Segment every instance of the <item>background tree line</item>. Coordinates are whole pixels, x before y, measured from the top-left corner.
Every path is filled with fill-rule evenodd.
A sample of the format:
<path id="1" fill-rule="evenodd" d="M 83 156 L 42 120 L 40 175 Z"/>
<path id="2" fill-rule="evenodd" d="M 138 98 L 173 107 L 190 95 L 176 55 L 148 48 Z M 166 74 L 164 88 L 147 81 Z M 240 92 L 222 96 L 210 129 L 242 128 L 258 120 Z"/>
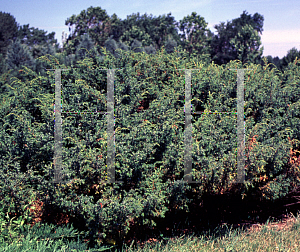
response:
<path id="1" fill-rule="evenodd" d="M 261 47 L 261 37 L 263 30 L 264 17 L 257 12 L 253 16 L 245 11 L 239 17 L 227 22 L 222 22 L 214 27 L 217 31 L 216 35 L 207 28 L 207 23 L 204 18 L 194 12 L 178 22 L 170 14 L 155 17 L 151 14 L 140 15 L 140 13 L 129 15 L 123 21 L 114 14 L 110 17 L 101 7 L 90 7 L 86 10 L 82 10 L 79 15 L 73 15 L 64 22 L 69 26 L 69 36 L 61 49 L 54 36 L 54 32 L 48 34 L 43 30 L 26 25 L 20 26 L 11 14 L 0 12 L 0 59 L 1 73 L 10 70 L 14 71 L 24 65 L 39 72 L 44 73 L 43 67 L 35 59 L 46 54 L 55 55 L 63 63 L 70 66 L 76 61 L 85 58 L 87 51 L 94 49 L 94 54 L 101 54 L 101 46 L 118 58 L 118 49 L 127 51 L 142 52 L 149 54 L 154 54 L 163 47 L 169 55 L 178 47 L 186 51 L 188 57 L 195 56 L 208 63 L 214 62 L 219 65 L 225 64 L 233 60 L 239 60 L 243 63 L 253 63 L 263 65 L 263 47 Z M 267 56 L 268 63 L 274 63 L 270 67 L 276 67 L 281 71 L 300 54 L 296 47 L 288 51 L 286 56 L 281 59 L 277 57 Z"/>

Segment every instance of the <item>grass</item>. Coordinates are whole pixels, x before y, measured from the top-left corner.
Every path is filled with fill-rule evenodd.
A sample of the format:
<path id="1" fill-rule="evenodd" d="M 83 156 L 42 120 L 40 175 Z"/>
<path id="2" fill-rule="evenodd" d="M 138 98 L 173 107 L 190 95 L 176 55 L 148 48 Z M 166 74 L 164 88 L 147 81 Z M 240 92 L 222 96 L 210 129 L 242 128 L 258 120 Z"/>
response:
<path id="1" fill-rule="evenodd" d="M 97 246 L 93 249 L 88 249 L 87 239 L 81 238 L 78 231 L 72 227 L 63 227 L 45 223 L 37 223 L 37 226 L 24 225 L 24 218 L 12 219 L 5 213 L 4 206 L 0 207 L 0 251 L 100 251 L 123 251 L 129 252 L 152 251 L 233 251 L 300 251 L 300 213 L 296 203 L 289 204 L 291 196 L 273 203 L 254 200 L 245 202 L 236 201 L 232 195 L 209 195 L 201 198 L 201 203 L 197 202 L 190 207 L 190 212 L 185 214 L 181 212 L 167 214 L 163 220 L 158 220 L 155 229 L 140 229 L 129 234 L 122 244 L 114 246 Z M 289 216 L 283 214 L 290 212 Z"/>
<path id="2" fill-rule="evenodd" d="M 142 244 L 140 243 L 134 245 L 135 241 L 133 240 L 130 247 L 125 245 L 121 251 L 131 252 L 148 251 L 176 251 L 180 252 L 189 251 L 262 251 L 299 251 L 300 245 L 300 216 L 298 212 L 297 217 L 292 214 L 284 221 L 276 222 L 268 221 L 262 225 L 252 225 L 252 227 L 247 229 L 237 229 L 233 230 L 224 223 L 217 232 L 206 232 L 200 236 L 192 235 L 183 235 L 180 237 L 164 238 L 160 241 L 152 238 Z M 118 251 L 115 249 L 109 249 L 79 250 L 80 247 L 84 247 L 81 241 L 73 242 L 72 246 L 61 239 L 54 241 L 50 239 L 38 239 L 30 230 L 25 237 L 20 237 L 16 238 L 10 243 L 0 242 L 0 251 Z M 221 231 L 222 235 L 217 236 Z"/>
<path id="3" fill-rule="evenodd" d="M 217 238 L 213 235 L 203 235 L 199 237 L 192 235 L 184 236 L 176 238 L 170 238 L 166 245 L 161 242 L 149 243 L 146 243 L 145 246 L 140 246 L 136 249 L 127 248 L 123 251 L 133 252 L 146 251 L 176 251 L 180 252 L 189 251 L 265 251 L 299 251 L 300 247 L 300 219 L 298 213 L 297 217 L 293 216 L 289 217 L 285 223 L 268 221 L 264 225 L 258 226 L 254 226 L 250 229 L 242 230 L 243 229 L 232 230 L 228 228 L 228 232 L 224 235 Z"/>

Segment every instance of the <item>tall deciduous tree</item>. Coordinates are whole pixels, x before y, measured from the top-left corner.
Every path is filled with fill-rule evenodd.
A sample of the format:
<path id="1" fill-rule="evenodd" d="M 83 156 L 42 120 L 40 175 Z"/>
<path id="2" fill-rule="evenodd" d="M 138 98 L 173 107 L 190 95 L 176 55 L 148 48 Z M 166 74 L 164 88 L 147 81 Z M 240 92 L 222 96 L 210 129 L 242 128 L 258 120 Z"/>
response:
<path id="1" fill-rule="evenodd" d="M 137 40 L 141 42 L 143 46 L 149 46 L 152 42 L 151 36 L 149 33 L 151 29 L 152 17 L 148 17 L 145 13 L 143 16 L 140 16 L 140 12 L 136 14 L 128 15 L 127 18 L 122 21 L 122 34 L 120 37 L 120 41 L 128 45 L 132 44 L 134 40 Z"/>
<path id="2" fill-rule="evenodd" d="M 134 25 L 130 30 L 125 31 L 123 35 L 119 38 L 123 41 L 125 41 L 129 44 L 131 44 L 135 41 L 133 40 L 140 40 L 143 46 L 151 44 L 152 41 L 149 34 L 148 34 L 142 29 L 137 26 Z"/>
<path id="3" fill-rule="evenodd" d="M 99 7 L 94 7 L 90 6 L 87 10 L 80 11 L 82 12 L 78 15 L 73 15 L 65 21 L 65 25 L 68 25 L 70 34 L 67 40 L 68 45 L 66 50 L 74 53 L 76 49 L 75 48 L 79 45 L 81 36 L 89 32 L 90 37 L 95 41 L 95 45 L 103 46 L 105 41 L 107 40 L 110 35 L 111 31 L 111 24 L 109 21 L 109 17 L 105 11 Z M 68 42 L 72 41 L 72 43 Z"/>
<path id="4" fill-rule="evenodd" d="M 289 63 L 294 61 L 296 58 L 296 56 L 299 60 L 300 58 L 300 51 L 296 50 L 298 49 L 294 47 L 288 51 L 286 56 L 284 56 L 281 60 L 281 68 L 283 69 L 287 67 Z"/>
<path id="5" fill-rule="evenodd" d="M 121 42 L 121 37 L 125 31 L 125 28 L 123 22 L 120 18 L 119 19 L 115 13 L 114 13 L 107 22 L 110 24 L 110 32 L 109 36 L 113 35 L 113 39 L 117 42 L 117 41 Z"/>
<path id="6" fill-rule="evenodd" d="M 217 35 L 213 37 L 211 45 L 212 49 L 211 53 L 212 59 L 215 63 L 220 64 L 227 64 L 230 60 L 241 59 L 246 61 L 250 61 L 254 60 L 257 61 L 262 52 L 260 48 L 259 48 L 261 44 L 260 40 L 260 36 L 263 30 L 263 23 L 264 19 L 262 15 L 255 13 L 253 16 L 244 11 L 239 18 L 234 19 L 226 24 L 224 22 L 214 27 L 217 31 Z"/>
<path id="7" fill-rule="evenodd" d="M 154 28 L 152 29 L 151 30 L 150 35 L 153 41 L 156 45 L 156 49 L 160 49 L 168 39 L 168 36 L 171 35 L 174 40 L 179 44 L 180 40 L 180 35 L 179 37 L 177 23 L 175 19 L 171 14 L 171 13 L 166 14 L 168 15 L 163 15 L 158 17 L 153 20 L 154 24 Z"/>
<path id="8" fill-rule="evenodd" d="M 137 14 L 128 15 L 126 19 L 122 21 L 123 25 L 123 30 L 124 30 L 123 34 L 120 38 L 123 42 L 128 43 L 129 46 L 135 39 L 142 42 L 143 46 L 149 46 L 153 45 L 156 50 L 162 47 L 168 39 L 168 35 L 172 35 L 175 41 L 179 42 L 180 40 L 176 27 L 176 23 L 175 19 L 171 15 L 171 13 L 161 16 L 157 17 L 153 17 L 153 15 L 148 16 L 145 14 L 141 16 L 138 12 Z"/>
<path id="9" fill-rule="evenodd" d="M 154 46 L 156 50 L 162 47 L 166 42 L 168 38 L 168 35 L 172 35 L 173 38 L 178 44 L 180 40 L 176 25 L 177 23 L 170 13 L 167 16 L 165 15 L 157 17 L 149 16 L 145 14 L 141 17 L 139 13 L 130 15 L 124 20 L 119 19 L 115 13 L 110 18 L 106 12 L 99 7 L 91 7 L 86 10 L 81 11 L 80 15 L 73 15 L 66 20 L 65 24 L 69 26 L 70 34 L 67 41 L 67 45 L 65 49 L 66 53 L 70 54 L 74 53 L 80 42 L 80 36 L 88 32 L 93 40 L 95 41 L 95 45 L 102 47 L 108 38 L 112 35 L 114 40 L 118 43 L 123 42 L 126 46 L 130 47 L 134 40 L 137 40 L 141 42 L 143 47 L 148 46 Z"/>
<path id="10" fill-rule="evenodd" d="M 261 44 L 261 40 L 259 35 L 258 34 L 258 33 L 252 26 L 247 24 L 247 25 L 241 27 L 240 31 L 238 33 L 234 38 L 230 40 L 230 43 L 234 46 L 236 54 L 237 59 L 239 59 L 243 64 L 246 63 L 258 63 L 261 61 L 261 57 L 263 53 L 263 47 L 259 48 Z"/>
<path id="11" fill-rule="evenodd" d="M 192 14 L 185 17 L 179 21 L 178 25 L 181 32 L 184 32 L 180 36 L 182 40 L 181 44 L 183 48 L 187 50 L 190 55 L 194 53 L 202 55 L 210 55 L 210 41 L 212 37 L 212 33 L 207 27 L 207 23 L 204 18 L 199 15 L 198 16 L 196 12 L 192 12 Z"/>

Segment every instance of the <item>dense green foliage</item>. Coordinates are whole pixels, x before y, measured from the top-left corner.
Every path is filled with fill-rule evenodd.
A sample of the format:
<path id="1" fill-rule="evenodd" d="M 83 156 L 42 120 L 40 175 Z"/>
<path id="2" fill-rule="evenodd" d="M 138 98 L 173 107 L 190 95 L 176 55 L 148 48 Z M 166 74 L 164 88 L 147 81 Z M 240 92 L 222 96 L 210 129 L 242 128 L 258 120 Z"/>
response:
<path id="1" fill-rule="evenodd" d="M 206 20 L 195 12 L 176 22 L 171 13 L 157 17 L 145 14 L 141 16 L 139 13 L 130 15 L 124 20 L 119 19 L 115 13 L 110 18 L 102 8 L 90 6 L 87 10 L 83 10 L 79 15 L 73 15 L 66 20 L 65 24 L 69 26 L 69 35 L 66 42 L 64 36 L 63 45 L 64 57 L 66 65 L 72 65 L 78 58 L 78 50 L 82 47 L 83 35 L 89 35 L 89 43 L 96 45 L 99 54 L 103 46 L 110 51 L 119 48 L 123 50 L 144 51 L 148 54 L 154 54 L 164 46 L 167 53 L 172 53 L 177 45 L 187 51 L 189 56 L 198 57 L 198 60 L 209 62 L 214 61 L 217 65 L 225 64 L 233 60 L 239 60 L 243 63 L 252 63 L 264 65 L 262 57 L 261 36 L 263 29 L 264 17 L 258 13 L 251 15 L 245 11 L 237 18 L 215 26 L 218 34 L 213 34 L 207 27 Z M 8 13 L 0 13 L 0 56 L 1 74 L 6 71 L 5 57 L 9 45 L 17 39 L 23 44 L 27 45 L 34 59 L 47 54 L 55 55 L 59 50 L 57 41 L 54 37 L 54 32 L 47 34 L 47 32 L 33 27 L 29 28 L 29 24 L 20 26 L 16 23 L 15 18 Z M 300 55 L 294 47 L 283 59 L 268 57 L 268 61 L 275 64 L 279 70 L 283 71 L 287 66 L 289 62 L 293 62 Z M 44 66 L 37 62 L 36 71 L 44 75 Z M 119 55 L 112 52 L 115 57 Z M 80 49 L 80 54 L 84 53 Z"/>
<path id="2" fill-rule="evenodd" d="M 53 114 L 54 72 L 47 71 L 47 76 L 42 76 L 25 67 L 20 72 L 22 80 L 4 74 L 1 78 L 1 141 L 2 183 L 2 197 L 10 193 L 13 204 L 7 201 L 11 214 L 22 214 L 21 207 L 30 202 L 28 189 L 32 190 L 40 201 L 64 213 L 76 228 L 86 228 L 92 241 L 111 237 L 120 242 L 131 228 L 138 229 L 155 225 L 155 219 L 163 218 L 167 211 L 188 210 L 194 198 L 207 193 L 211 194 L 234 193 L 246 197 L 253 192 L 259 197 L 273 199 L 282 197 L 299 184 L 299 165 L 291 162 L 290 150 L 297 149 L 288 140 L 299 141 L 299 63 L 293 62 L 283 74 L 265 66 L 251 64 L 243 66 L 240 62 L 234 61 L 222 66 L 200 62 L 193 59 L 187 60 L 186 53 L 177 51 L 168 55 L 163 49 L 156 55 L 119 51 L 120 55 L 117 61 L 109 52 L 102 50 L 103 57 L 90 55 L 62 74 L 62 85 L 63 111 L 106 111 L 106 95 L 107 73 L 103 69 L 116 69 L 115 80 L 115 108 L 116 180 L 122 180 L 122 184 L 108 184 L 106 180 L 106 116 L 99 114 L 63 114 L 63 147 L 64 183 L 56 187 L 51 183 L 53 176 L 54 121 Z M 236 73 L 228 69 L 251 68 L 245 73 L 246 169 L 246 183 L 237 188 L 233 183 L 236 177 L 236 114 L 205 114 L 193 116 L 193 177 L 202 183 L 190 185 L 182 181 L 184 169 L 184 72 L 177 69 L 198 68 L 192 74 L 192 104 L 196 111 L 236 112 Z M 44 63 L 49 62 L 49 68 L 67 68 L 52 57 L 41 57 Z M 77 223 L 84 223 L 83 227 Z"/>
<path id="3" fill-rule="evenodd" d="M 65 24 L 69 26 L 70 34 L 67 43 L 65 43 L 64 48 L 69 54 L 74 52 L 74 48 L 78 46 L 80 38 L 83 34 L 89 33 L 94 41 L 96 45 L 104 46 L 107 41 L 113 39 L 117 42 L 124 43 L 128 46 L 132 46 L 136 48 L 135 44 L 139 41 L 141 47 L 147 47 L 152 46 L 159 51 L 164 45 L 168 54 L 174 51 L 169 49 L 170 39 L 170 35 L 172 38 L 172 47 L 179 45 L 191 55 L 201 55 L 202 59 L 213 60 L 218 64 L 224 64 L 232 60 L 240 59 L 243 63 L 259 63 L 262 54 L 261 41 L 260 36 L 263 30 L 263 16 L 257 13 L 252 16 L 245 11 L 237 18 L 229 22 L 216 25 L 217 35 L 213 34 L 207 27 L 207 23 L 204 18 L 199 15 L 195 12 L 176 22 L 171 13 L 158 17 L 136 14 L 129 15 L 125 20 L 120 20 L 114 13 L 110 18 L 106 12 L 99 7 L 90 7 L 77 15 L 73 15 L 66 20 Z M 143 51 L 143 49 L 138 50 Z"/>
<path id="4" fill-rule="evenodd" d="M 204 19 L 195 12 L 181 21 L 179 27 L 185 33 L 180 37 L 175 29 L 174 20 L 170 15 L 156 18 L 132 15 L 122 22 L 114 15 L 110 19 L 101 8 L 90 8 L 77 16 L 74 15 L 65 22 L 74 28 L 62 52 L 57 52 L 53 35 L 27 26 L 19 27 L 18 35 L 12 35 L 13 31 L 4 31 L 13 40 L 1 48 L 5 54 L 0 54 L 3 73 L 0 78 L 0 160 L 1 164 L 0 197 L 2 205 L 1 225 L 5 219 L 16 218 L 16 223 L 34 224 L 43 221 L 59 225 L 71 223 L 79 230 L 85 230 L 85 238 L 90 238 L 90 247 L 111 241 L 121 243 L 130 230 L 142 230 L 155 226 L 168 212 L 189 211 L 191 205 L 205 195 L 226 194 L 274 200 L 282 197 L 299 186 L 299 143 L 300 137 L 299 94 L 299 52 L 293 48 L 283 60 L 268 58 L 273 65 L 261 59 L 260 40 L 259 34 L 262 30 L 263 17 L 256 13 L 253 17 L 244 12 L 240 18 L 218 28 L 219 34 L 215 38 L 210 32 Z M 116 173 L 116 180 L 123 183 L 108 184 L 106 167 L 107 149 L 106 115 L 92 113 L 62 114 L 63 140 L 63 184 L 53 185 L 54 125 L 54 95 L 55 79 L 54 72 L 47 69 L 70 69 L 62 73 L 62 111 L 106 111 L 107 69 L 116 69 L 114 78 Z M 253 69 L 245 72 L 245 160 L 246 182 L 241 185 L 235 184 L 237 169 L 236 158 L 237 154 L 236 127 L 237 73 L 231 69 Z M 192 153 L 193 179 L 199 184 L 188 184 L 182 180 L 184 174 L 185 72 L 178 69 L 196 69 L 192 71 L 191 91 L 193 111 L 217 112 L 192 115 L 193 148 Z M 18 237 L 17 231 L 0 227 L 4 238 Z"/>

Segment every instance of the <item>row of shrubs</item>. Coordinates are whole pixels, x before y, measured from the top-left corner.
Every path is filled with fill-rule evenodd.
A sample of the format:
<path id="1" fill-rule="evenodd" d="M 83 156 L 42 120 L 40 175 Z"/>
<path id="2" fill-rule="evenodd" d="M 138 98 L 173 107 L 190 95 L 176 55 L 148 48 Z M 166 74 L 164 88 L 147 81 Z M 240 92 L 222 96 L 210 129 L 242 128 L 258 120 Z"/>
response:
<path id="1" fill-rule="evenodd" d="M 63 114 L 63 183 L 53 185 L 54 123 L 54 71 L 47 71 L 47 75 L 41 75 L 25 67 L 13 78 L 9 72 L 1 75 L 1 130 L 0 137 L 1 149 L 1 196 L 3 200 L 3 212 L 17 219 L 25 215 L 28 204 L 36 208 L 27 214 L 32 217 L 31 224 L 46 222 L 58 225 L 72 223 L 75 228 L 84 232 L 90 247 L 106 243 L 121 243 L 129 236 L 129 231 L 150 229 L 169 212 L 188 212 L 191 205 L 209 194 L 228 194 L 274 200 L 283 197 L 299 184 L 299 141 L 300 137 L 299 104 L 299 63 L 296 59 L 283 73 L 270 68 L 266 62 L 264 66 L 251 64 L 243 66 L 238 60 L 222 66 L 204 63 L 195 59 L 185 57 L 184 51 L 165 54 L 164 50 L 155 55 L 122 51 L 118 60 L 104 50 L 105 57 L 89 56 L 62 74 L 63 111 L 102 111 L 106 109 L 107 75 L 105 69 L 123 69 L 115 72 L 115 100 L 116 180 L 124 183 L 108 183 L 106 163 L 107 151 L 106 115 L 86 114 Z M 245 133 L 246 183 L 235 184 L 237 168 L 236 161 L 236 80 L 236 72 L 229 69 L 253 69 L 245 72 Z M 193 148 L 192 152 L 193 178 L 199 184 L 189 184 L 183 180 L 184 170 L 184 94 L 185 72 L 178 69 L 200 69 L 192 72 L 192 107 L 197 111 L 204 111 L 208 114 L 193 115 Z M 40 60 L 50 68 L 67 68 L 55 58 L 42 56 Z"/>

